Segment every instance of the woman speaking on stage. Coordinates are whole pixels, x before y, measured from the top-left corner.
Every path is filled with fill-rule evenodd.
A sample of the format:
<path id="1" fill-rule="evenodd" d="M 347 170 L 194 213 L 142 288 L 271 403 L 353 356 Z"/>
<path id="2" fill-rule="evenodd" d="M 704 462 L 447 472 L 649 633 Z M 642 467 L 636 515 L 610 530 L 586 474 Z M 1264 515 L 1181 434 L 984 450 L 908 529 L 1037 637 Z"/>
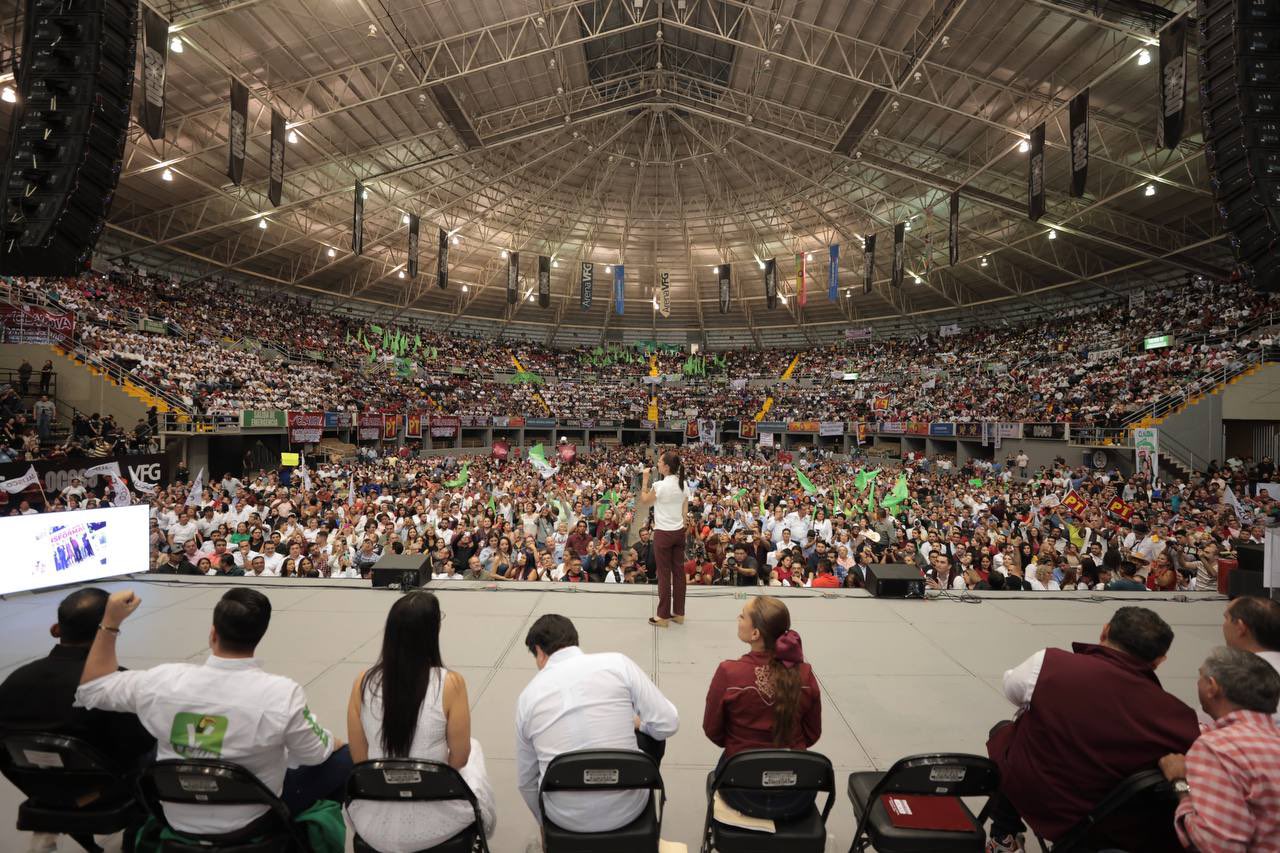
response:
<path id="1" fill-rule="evenodd" d="M 649 619 L 650 624 L 659 627 L 667 627 L 672 619 L 678 624 L 684 623 L 686 580 L 684 570 L 686 527 L 688 523 L 688 500 L 682 463 L 676 450 L 668 450 L 659 457 L 657 467 L 661 479 L 651 484 L 652 469 L 646 468 L 643 475 L 640 498 L 643 502 L 652 504 L 654 511 L 654 549 L 659 591 L 657 614 Z"/>

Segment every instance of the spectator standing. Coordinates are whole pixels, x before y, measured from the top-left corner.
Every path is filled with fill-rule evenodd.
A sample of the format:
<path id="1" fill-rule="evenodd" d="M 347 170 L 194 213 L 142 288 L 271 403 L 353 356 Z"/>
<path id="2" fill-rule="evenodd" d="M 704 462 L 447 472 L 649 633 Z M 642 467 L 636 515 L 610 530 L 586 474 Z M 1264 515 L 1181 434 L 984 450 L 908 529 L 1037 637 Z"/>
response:
<path id="1" fill-rule="evenodd" d="M 666 627 L 672 620 L 683 625 L 685 614 L 686 579 L 682 568 L 685 556 L 686 529 L 690 524 L 689 505 L 682 462 L 677 451 L 668 450 L 659 457 L 657 469 L 662 479 L 650 486 L 651 469 L 645 468 L 641 490 L 641 501 L 652 504 L 654 509 L 654 552 L 659 590 L 657 614 L 648 621 L 656 627 Z"/>
<path id="2" fill-rule="evenodd" d="M 30 382 L 33 371 L 33 367 L 25 357 L 18 368 L 19 390 L 20 395 L 25 397 L 30 392 Z"/>

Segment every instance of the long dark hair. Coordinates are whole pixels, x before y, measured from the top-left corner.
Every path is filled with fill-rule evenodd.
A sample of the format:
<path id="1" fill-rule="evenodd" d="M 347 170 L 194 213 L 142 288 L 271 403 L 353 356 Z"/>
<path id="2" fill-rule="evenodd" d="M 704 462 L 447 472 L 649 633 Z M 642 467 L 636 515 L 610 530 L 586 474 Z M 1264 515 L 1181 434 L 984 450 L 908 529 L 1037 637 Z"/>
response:
<path id="1" fill-rule="evenodd" d="M 799 718 L 801 692 L 802 688 L 799 667 L 788 668 L 774 657 L 774 647 L 778 638 L 790 628 L 789 611 L 780 599 L 770 596 L 760 596 L 753 599 L 749 614 L 753 625 L 760 633 L 764 648 L 769 657 L 769 677 L 774 691 L 774 711 L 773 731 L 774 745 L 785 746 L 790 743 Z"/>
<path id="2" fill-rule="evenodd" d="M 381 743 L 387 757 L 408 758 L 422 705 L 428 691 L 432 668 L 444 666 L 440 654 L 439 637 L 442 615 L 437 597 L 429 592 L 417 590 L 400 597 L 388 612 L 381 652 L 377 663 L 367 671 L 361 685 L 361 695 L 367 690 L 380 692 L 382 704 L 382 720 Z"/>
<path id="3" fill-rule="evenodd" d="M 669 472 L 677 476 L 679 485 L 682 491 L 685 489 L 685 481 L 683 465 L 680 457 L 677 451 L 673 450 L 667 450 L 661 456 L 661 460 L 666 466 Z"/>

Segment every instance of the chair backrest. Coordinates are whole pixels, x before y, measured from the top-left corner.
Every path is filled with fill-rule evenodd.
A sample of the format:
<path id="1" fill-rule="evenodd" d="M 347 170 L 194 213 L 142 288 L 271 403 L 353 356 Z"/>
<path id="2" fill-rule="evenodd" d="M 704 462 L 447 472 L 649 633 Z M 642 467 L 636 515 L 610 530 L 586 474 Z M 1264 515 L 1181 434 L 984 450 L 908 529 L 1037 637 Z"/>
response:
<path id="1" fill-rule="evenodd" d="M 547 793 L 559 791 L 609 791 L 646 789 L 659 791 L 659 805 L 665 804 L 665 789 L 656 761 L 644 752 L 624 750 L 578 750 L 559 755 L 550 762 L 541 780 L 539 794 L 539 807 L 541 822 L 547 823 L 542 800 Z"/>
<path id="2" fill-rule="evenodd" d="M 1118 838 L 1125 840 L 1143 838 L 1151 843 L 1150 849 L 1175 849 L 1176 836 L 1173 832 L 1173 817 L 1177 804 L 1177 797 L 1161 770 L 1150 768 L 1135 773 L 1123 780 L 1075 826 L 1057 840 L 1054 846 L 1054 851 L 1068 851 L 1086 843 L 1091 850 L 1094 835 L 1108 840 Z"/>
<path id="3" fill-rule="evenodd" d="M 475 795 L 458 771 L 444 763 L 413 759 L 381 759 L 366 761 L 354 766 L 348 780 L 346 790 L 347 800 L 371 800 L 400 802 L 419 801 L 463 800 L 476 804 Z"/>
<path id="4" fill-rule="evenodd" d="M 959 753 L 937 753 L 909 756 L 898 760 L 884 775 L 874 790 L 872 799 L 886 793 L 974 797 L 990 795 L 999 786 L 999 772 L 995 763 L 983 756 Z"/>
<path id="5" fill-rule="evenodd" d="M 710 794 L 723 788 L 766 791 L 804 791 L 825 792 L 827 796 L 822 815 L 824 822 L 834 804 L 835 776 L 833 767 L 827 756 L 812 751 L 777 749 L 762 749 L 742 751 L 729 759 L 715 776 Z"/>
<path id="6" fill-rule="evenodd" d="M 30 799 L 47 807 L 77 808 L 77 801 L 86 794 L 101 791 L 121 781 L 122 777 L 105 756 L 89 743 L 73 736 L 45 732 L 17 733 L 9 732 L 0 739 L 0 772 Z"/>
<path id="7" fill-rule="evenodd" d="M 148 811 L 165 826 L 169 826 L 162 807 L 163 803 L 212 806 L 235 805 L 262 805 L 273 813 L 282 828 L 291 831 L 291 817 L 288 807 L 252 773 L 239 765 L 225 761 L 197 759 L 177 759 L 156 762 L 142 773 L 138 782 L 140 796 Z"/>

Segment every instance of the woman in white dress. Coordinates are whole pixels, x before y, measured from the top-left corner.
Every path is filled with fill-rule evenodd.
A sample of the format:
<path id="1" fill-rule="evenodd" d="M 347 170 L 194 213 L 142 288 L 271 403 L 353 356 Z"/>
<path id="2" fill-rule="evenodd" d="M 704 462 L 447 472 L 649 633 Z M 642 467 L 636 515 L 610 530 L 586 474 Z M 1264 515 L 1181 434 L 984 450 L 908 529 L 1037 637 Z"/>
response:
<path id="1" fill-rule="evenodd" d="M 375 665 L 355 678 L 348 709 L 348 738 L 353 762 L 384 758 L 410 758 L 442 762 L 458 770 L 477 797 L 487 838 L 496 826 L 496 806 L 479 743 L 470 737 L 470 714 L 464 678 L 444 668 L 440 655 L 439 636 L 442 617 L 437 597 L 426 591 L 415 591 L 401 597 L 388 613 L 380 658 Z M 353 800 L 347 812 L 348 821 L 364 841 L 382 853 L 412 853 L 448 840 L 474 821 L 474 813 L 466 801 L 407 803 Z"/>

